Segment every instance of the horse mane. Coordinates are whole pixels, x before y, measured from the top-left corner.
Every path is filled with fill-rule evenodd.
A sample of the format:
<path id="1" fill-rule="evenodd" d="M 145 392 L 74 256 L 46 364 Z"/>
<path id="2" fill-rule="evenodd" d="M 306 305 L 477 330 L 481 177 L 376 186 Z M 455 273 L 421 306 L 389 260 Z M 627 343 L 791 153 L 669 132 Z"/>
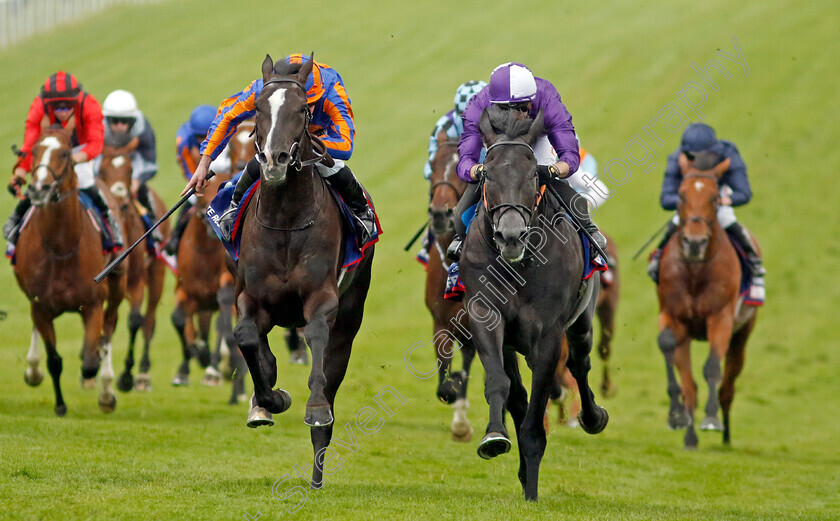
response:
<path id="1" fill-rule="evenodd" d="M 522 118 L 517 117 L 518 113 L 512 110 L 503 110 L 494 104 L 489 107 L 487 111 L 491 125 L 496 133 L 504 135 L 509 138 L 515 138 L 524 135 L 529 131 L 534 120 L 530 117 Z M 536 133 L 538 136 L 541 132 Z"/>
<path id="2" fill-rule="evenodd" d="M 693 163 L 692 162 L 693 167 L 699 171 L 704 172 L 712 169 L 720 163 L 720 158 L 718 154 L 712 151 L 704 151 L 696 153 Z"/>

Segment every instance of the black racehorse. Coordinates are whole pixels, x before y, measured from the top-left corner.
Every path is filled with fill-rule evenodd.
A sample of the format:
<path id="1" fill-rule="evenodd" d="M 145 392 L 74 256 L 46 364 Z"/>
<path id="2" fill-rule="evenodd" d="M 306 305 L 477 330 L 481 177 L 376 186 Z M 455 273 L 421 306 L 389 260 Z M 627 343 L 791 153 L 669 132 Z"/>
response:
<path id="1" fill-rule="evenodd" d="M 332 434 L 334 398 L 346 372 L 353 341 L 362 322 L 363 309 L 369 286 L 374 248 L 370 246 L 354 270 L 344 273 L 341 266 L 342 224 L 339 210 L 328 190 L 325 182 L 312 165 L 319 161 L 331 161 L 328 155 L 316 153 L 316 140 L 309 134 L 310 113 L 304 86 L 312 68 L 313 58 L 302 64 L 273 63 L 268 54 L 262 65 L 264 86 L 256 101 L 256 134 L 261 163 L 261 182 L 243 217 L 235 294 L 240 319 L 234 331 L 234 337 L 246 360 L 253 380 L 255 391 L 248 420 L 249 426 L 272 424 L 271 414 L 286 411 L 291 404 L 290 394 L 283 390 L 273 390 L 277 379 L 276 360 L 270 349 L 267 336 L 274 326 L 301 327 L 312 354 L 311 372 L 308 383 L 310 390 L 304 421 L 311 429 L 311 438 L 315 454 L 312 487 L 322 487 L 323 450 L 329 445 Z"/>
<path id="2" fill-rule="evenodd" d="M 473 340 L 486 373 L 485 396 L 489 405 L 489 420 L 486 433 L 478 448 L 478 456 L 487 459 L 509 452 L 511 444 L 504 425 L 503 408 L 509 411 L 515 425 L 520 457 L 519 477 L 526 499 L 537 501 L 539 468 L 546 446 L 546 436 L 543 419 L 556 368 L 562 354 L 561 339 L 565 331 L 570 346 L 567 364 L 580 388 L 582 410 L 578 417 L 582 429 L 591 434 L 601 433 L 608 421 L 607 411 L 596 405 L 588 380 L 592 339 L 592 321 L 599 289 L 597 273 L 587 281 L 581 280 L 584 268 L 581 242 L 575 229 L 550 190 L 541 190 L 536 171 L 537 164 L 532 146 L 544 131 L 542 110 L 533 121 L 515 111 L 506 111 L 494 106 L 482 114 L 480 128 L 484 141 L 488 145 L 483 182 L 483 200 L 467 236 L 461 263 L 461 277 L 466 289 L 465 299 Z M 517 353 L 522 354 L 533 372 L 530 403 L 519 371 Z"/>

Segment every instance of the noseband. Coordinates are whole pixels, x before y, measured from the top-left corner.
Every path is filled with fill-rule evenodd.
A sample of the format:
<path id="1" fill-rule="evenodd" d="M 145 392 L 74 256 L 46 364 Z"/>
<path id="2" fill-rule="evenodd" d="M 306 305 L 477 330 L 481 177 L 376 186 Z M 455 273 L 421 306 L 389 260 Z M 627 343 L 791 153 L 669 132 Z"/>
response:
<path id="1" fill-rule="evenodd" d="M 58 188 L 68 174 L 73 171 L 72 167 L 67 169 L 70 160 L 65 160 L 65 171 L 60 176 L 53 168 L 47 164 L 40 164 L 34 167 L 31 173 L 34 177 L 37 171 L 42 168 L 47 170 L 54 178 L 53 182 L 49 184 L 49 188 L 43 198 L 36 197 L 34 185 L 30 185 L 28 189 L 30 199 L 35 206 L 43 206 L 51 202 L 57 203 L 68 197 L 73 191 L 58 192 Z"/>
<path id="2" fill-rule="evenodd" d="M 311 143 L 312 137 L 309 131 L 309 125 L 311 121 L 311 114 L 308 105 L 305 115 L 304 129 L 296 141 L 294 141 L 290 147 L 289 154 L 292 158 L 289 167 L 299 172 L 303 167 L 312 165 L 321 162 L 324 158 L 324 154 L 318 154 L 313 148 L 311 152 L 316 156 L 314 158 L 302 161 L 300 157 L 300 144 L 305 137 L 309 137 Z M 295 85 L 300 88 L 306 98 L 306 90 L 303 84 L 294 79 L 276 78 L 265 82 L 263 88 L 271 84 L 290 83 Z M 258 157 L 263 154 L 259 142 L 259 140 L 255 139 L 255 146 Z"/>
<path id="3" fill-rule="evenodd" d="M 451 188 L 455 193 L 458 199 L 460 199 L 462 195 L 462 191 L 453 183 L 445 180 L 441 180 L 434 183 L 430 186 L 429 192 L 429 196 L 430 202 L 433 197 L 436 190 L 440 187 L 445 186 Z M 442 145 L 457 146 L 458 141 L 450 140 L 446 140 Z"/>
<path id="4" fill-rule="evenodd" d="M 488 203 L 485 195 L 484 200 L 484 206 L 491 224 L 495 230 L 495 224 L 493 216 L 497 211 L 501 211 L 499 218 L 508 210 L 514 210 L 522 216 L 526 224 L 526 233 L 530 228 L 530 224 L 532 220 L 534 212 L 536 208 L 536 204 L 530 208 L 524 205 L 515 203 L 501 203 L 492 207 L 488 207 Z M 499 141 L 487 148 L 486 154 L 488 155 L 493 148 L 505 145 L 516 146 L 525 146 L 531 153 L 535 158 L 535 155 L 532 147 L 526 143 L 519 141 Z M 535 169 L 532 176 L 536 177 L 537 174 Z M 483 178 L 481 182 L 486 182 Z"/>

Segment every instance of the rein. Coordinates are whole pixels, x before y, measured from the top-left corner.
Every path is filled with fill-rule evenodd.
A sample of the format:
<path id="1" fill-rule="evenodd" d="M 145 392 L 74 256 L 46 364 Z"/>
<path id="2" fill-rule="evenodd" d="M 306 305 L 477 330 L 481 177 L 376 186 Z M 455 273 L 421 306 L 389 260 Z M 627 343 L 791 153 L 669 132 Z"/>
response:
<path id="1" fill-rule="evenodd" d="M 520 214 L 526 223 L 526 233 L 530 228 L 530 224 L 533 219 L 534 212 L 540 201 L 541 197 L 541 192 L 537 193 L 534 206 L 530 208 L 524 205 L 516 203 L 501 203 L 489 208 L 486 196 L 486 181 L 482 187 L 482 197 L 484 202 L 484 206 L 493 228 L 495 231 L 495 224 L 493 221 L 493 216 L 495 212 L 501 210 L 500 218 L 507 210 L 513 210 Z M 489 154 L 492 149 L 496 147 L 505 145 L 512 146 L 522 146 L 527 148 L 535 158 L 535 155 L 532 147 L 526 143 L 519 141 L 498 141 L 487 148 L 486 154 Z M 536 176 L 536 170 L 533 175 Z"/>
<path id="2" fill-rule="evenodd" d="M 263 223 L 259 218 L 259 204 L 261 199 L 258 195 L 254 212 L 254 216 L 257 223 L 262 227 L 269 230 L 276 231 L 284 231 L 288 232 L 295 231 L 300 231 L 305 230 L 309 228 L 314 225 L 315 221 L 314 219 L 309 221 L 301 226 L 293 227 L 276 227 Z"/>

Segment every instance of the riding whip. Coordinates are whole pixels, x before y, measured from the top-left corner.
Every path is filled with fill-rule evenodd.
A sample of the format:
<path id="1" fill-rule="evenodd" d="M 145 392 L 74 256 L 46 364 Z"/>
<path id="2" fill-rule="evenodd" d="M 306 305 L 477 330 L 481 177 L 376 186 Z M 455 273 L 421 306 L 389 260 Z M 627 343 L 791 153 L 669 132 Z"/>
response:
<path id="1" fill-rule="evenodd" d="M 601 256 L 604 260 L 605 263 L 609 257 L 607 255 L 596 242 L 588 230 L 585 229 L 577 215 L 573 212 L 569 206 L 562 198 L 550 182 L 545 185 L 555 198 L 558 200 L 577 228 L 585 234 L 589 240 L 592 246 Z"/>
<path id="2" fill-rule="evenodd" d="M 195 193 L 196 188 L 192 187 L 185 195 L 154 224 L 134 243 L 126 249 L 116 258 L 105 267 L 99 274 L 94 277 L 94 281 L 99 283 L 124 261 L 127 256 L 156 229 L 165 221 Z M 209 180 L 215 176 L 215 172 L 211 170 L 204 180 Z"/>
<path id="3" fill-rule="evenodd" d="M 671 217 L 641 246 L 641 248 L 632 256 L 632 260 L 635 260 L 646 248 L 649 244 L 661 234 L 671 220 Z"/>
<path id="4" fill-rule="evenodd" d="M 429 223 L 430 219 L 425 222 L 415 234 L 404 248 L 404 251 L 408 251 L 425 230 Z"/>

